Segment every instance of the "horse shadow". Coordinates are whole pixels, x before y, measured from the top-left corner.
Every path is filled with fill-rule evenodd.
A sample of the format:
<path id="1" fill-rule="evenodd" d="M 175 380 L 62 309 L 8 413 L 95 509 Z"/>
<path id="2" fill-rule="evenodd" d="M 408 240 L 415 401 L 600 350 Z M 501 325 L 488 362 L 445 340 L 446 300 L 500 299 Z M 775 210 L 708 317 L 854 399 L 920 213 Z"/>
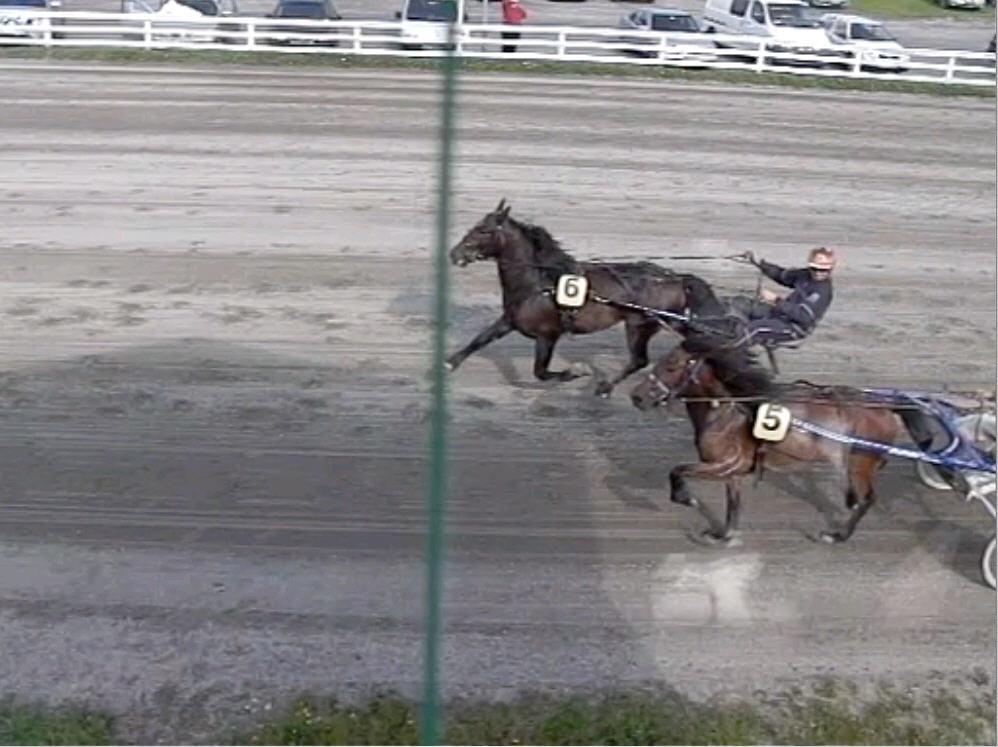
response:
<path id="1" fill-rule="evenodd" d="M 965 579 L 983 586 L 980 574 L 980 554 L 991 536 L 986 532 L 981 532 L 954 521 L 928 496 L 938 496 L 945 501 L 964 500 L 958 494 L 924 488 L 907 494 L 896 496 L 893 500 L 912 504 L 923 513 L 921 517 L 899 521 L 900 526 L 910 531 L 916 536 L 919 546 L 935 558 L 943 566 L 950 568 Z M 988 518 L 982 506 L 978 511 L 982 518 Z M 993 528 L 993 522 L 988 523 Z"/>
<path id="2" fill-rule="evenodd" d="M 846 486 L 844 477 L 837 479 L 835 484 L 838 501 L 828 496 L 826 486 L 820 476 L 813 473 L 800 473 L 768 472 L 749 483 L 757 492 L 763 484 L 767 484 L 811 506 L 825 521 L 828 528 L 833 527 L 844 519 Z M 810 539 L 814 536 L 805 530 L 800 531 Z"/>
<path id="3" fill-rule="evenodd" d="M 684 444 L 692 445 L 692 438 L 670 434 L 664 437 L 662 423 L 649 418 L 638 418 L 643 421 L 636 428 L 633 416 L 640 416 L 628 402 L 624 406 L 618 401 L 615 414 L 623 425 L 612 436 L 598 440 L 598 449 L 606 459 L 609 467 L 604 480 L 605 486 L 623 505 L 640 510 L 661 513 L 666 510 L 669 502 L 669 485 L 668 472 L 672 465 L 655 452 L 647 449 L 648 442 L 662 442 L 662 453 L 676 453 Z M 675 423 L 682 429 L 688 429 L 689 425 L 677 419 Z M 614 398 L 609 404 L 613 406 Z"/>
<path id="4" fill-rule="evenodd" d="M 606 338 L 600 341 L 587 341 L 581 345 L 572 346 L 570 337 L 566 336 L 562 343 L 569 343 L 556 349 L 554 370 L 571 369 L 580 373 L 579 377 L 568 382 L 538 380 L 533 374 L 534 340 L 515 332 L 478 351 L 468 360 L 483 359 L 492 364 L 505 384 L 515 388 L 540 392 L 570 391 L 579 395 L 580 402 L 584 407 L 588 402 L 587 398 L 596 401 L 596 384 L 611 377 L 614 370 L 605 368 L 597 363 L 596 356 L 611 348 Z M 526 368 L 519 370 L 514 362 L 521 355 L 529 360 Z M 636 374 L 616 387 L 618 392 L 636 379 Z M 603 346 L 594 344 L 603 341 Z"/>

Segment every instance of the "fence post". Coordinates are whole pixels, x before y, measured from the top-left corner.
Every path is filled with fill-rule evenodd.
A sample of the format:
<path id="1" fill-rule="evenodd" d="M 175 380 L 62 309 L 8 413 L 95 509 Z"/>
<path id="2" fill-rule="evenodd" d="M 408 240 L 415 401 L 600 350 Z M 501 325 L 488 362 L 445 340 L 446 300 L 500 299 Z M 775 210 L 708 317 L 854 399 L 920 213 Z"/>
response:
<path id="1" fill-rule="evenodd" d="M 667 42 L 667 38 L 663 33 L 660 37 L 658 57 L 660 62 L 664 62 L 666 54 Z"/>
<path id="2" fill-rule="evenodd" d="M 562 30 L 558 32 L 557 51 L 557 55 L 560 59 L 566 56 L 566 32 Z"/>
<path id="3" fill-rule="evenodd" d="M 853 64 L 851 67 L 851 73 L 854 77 L 858 77 L 862 71 L 862 54 L 860 50 L 853 50 Z"/>
<path id="4" fill-rule="evenodd" d="M 758 43 L 757 52 L 757 57 L 755 66 L 757 72 L 763 72 L 765 67 L 765 52 L 766 42 L 763 40 Z"/>
<path id="5" fill-rule="evenodd" d="M 52 39 L 53 37 L 52 32 L 53 18 L 49 16 L 44 19 L 43 41 L 46 48 L 52 47 Z"/>
<path id="6" fill-rule="evenodd" d="M 151 20 L 147 19 L 143 22 L 143 27 L 144 47 L 147 49 L 151 49 L 152 45 L 152 24 Z"/>
<path id="7" fill-rule="evenodd" d="M 956 58 L 954 54 L 951 54 L 948 58 L 946 70 L 945 75 L 945 82 L 952 83 L 954 78 L 954 72 L 955 62 Z"/>
<path id="8" fill-rule="evenodd" d="M 247 25 L 247 48 L 252 50 L 256 48 L 256 26 L 255 22 L 251 20 Z"/>
<path id="9" fill-rule="evenodd" d="M 362 28 L 358 25 L 354 25 L 352 32 L 352 47 L 355 52 L 360 52 L 362 45 L 361 34 Z"/>

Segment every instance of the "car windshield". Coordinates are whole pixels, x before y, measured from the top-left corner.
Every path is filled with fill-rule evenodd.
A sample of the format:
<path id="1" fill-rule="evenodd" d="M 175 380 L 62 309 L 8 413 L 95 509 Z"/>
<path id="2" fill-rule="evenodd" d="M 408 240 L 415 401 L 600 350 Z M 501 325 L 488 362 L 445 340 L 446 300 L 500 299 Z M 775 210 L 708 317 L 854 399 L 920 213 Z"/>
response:
<path id="1" fill-rule="evenodd" d="M 769 12 L 772 23 L 776 26 L 802 28 L 815 28 L 820 27 L 819 21 L 812 16 L 804 6 L 796 5 L 781 5 L 778 4 L 769 6 Z"/>
<path id="2" fill-rule="evenodd" d="M 895 37 L 887 31 L 885 27 L 879 24 L 863 24 L 857 23 L 852 25 L 852 38 L 856 40 L 891 41 L 895 41 Z"/>
<path id="3" fill-rule="evenodd" d="M 213 0 L 177 0 L 181 4 L 198 11 L 207 16 L 214 16 L 218 15 L 218 10 Z"/>
<path id="4" fill-rule="evenodd" d="M 0 7 L 20 7 L 43 8 L 47 8 L 45 0 L 0 0 Z"/>
<path id="5" fill-rule="evenodd" d="M 314 19 L 323 19 L 327 17 L 324 5 L 320 3 L 312 2 L 285 2 L 280 4 L 277 14 L 280 17 Z"/>
<path id="6" fill-rule="evenodd" d="M 651 29 L 659 31 L 696 32 L 699 30 L 696 22 L 694 18 L 688 15 L 682 14 L 655 14 L 652 18 Z"/>
<path id="7" fill-rule="evenodd" d="M 457 21 L 457 3 L 453 0 L 410 0 L 407 7 L 405 16 L 407 20 L 416 20 L 450 22 Z"/>

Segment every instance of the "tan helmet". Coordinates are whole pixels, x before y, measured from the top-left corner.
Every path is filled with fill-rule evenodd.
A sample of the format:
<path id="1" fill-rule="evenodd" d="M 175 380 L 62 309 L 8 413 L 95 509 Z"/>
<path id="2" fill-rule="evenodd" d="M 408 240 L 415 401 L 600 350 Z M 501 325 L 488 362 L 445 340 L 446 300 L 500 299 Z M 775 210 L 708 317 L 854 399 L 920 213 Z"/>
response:
<path id="1" fill-rule="evenodd" d="M 810 251 L 808 257 L 808 267 L 812 269 L 832 272 L 836 264 L 836 259 L 834 250 L 823 247 L 818 247 Z"/>

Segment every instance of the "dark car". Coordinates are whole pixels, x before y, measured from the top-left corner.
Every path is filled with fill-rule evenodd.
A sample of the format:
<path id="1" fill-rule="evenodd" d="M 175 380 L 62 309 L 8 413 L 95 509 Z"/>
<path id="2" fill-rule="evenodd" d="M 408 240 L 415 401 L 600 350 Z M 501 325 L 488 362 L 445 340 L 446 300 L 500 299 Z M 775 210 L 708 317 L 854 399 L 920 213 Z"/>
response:
<path id="1" fill-rule="evenodd" d="M 261 41 L 277 44 L 337 46 L 336 38 L 322 38 L 322 37 L 342 33 L 342 29 L 307 26 L 276 26 L 261 26 Z M 268 17 L 275 18 L 320 21 L 338 21 L 343 19 L 331 0 L 279 0 L 274 10 Z M 300 38 L 304 33 L 314 38 Z"/>

